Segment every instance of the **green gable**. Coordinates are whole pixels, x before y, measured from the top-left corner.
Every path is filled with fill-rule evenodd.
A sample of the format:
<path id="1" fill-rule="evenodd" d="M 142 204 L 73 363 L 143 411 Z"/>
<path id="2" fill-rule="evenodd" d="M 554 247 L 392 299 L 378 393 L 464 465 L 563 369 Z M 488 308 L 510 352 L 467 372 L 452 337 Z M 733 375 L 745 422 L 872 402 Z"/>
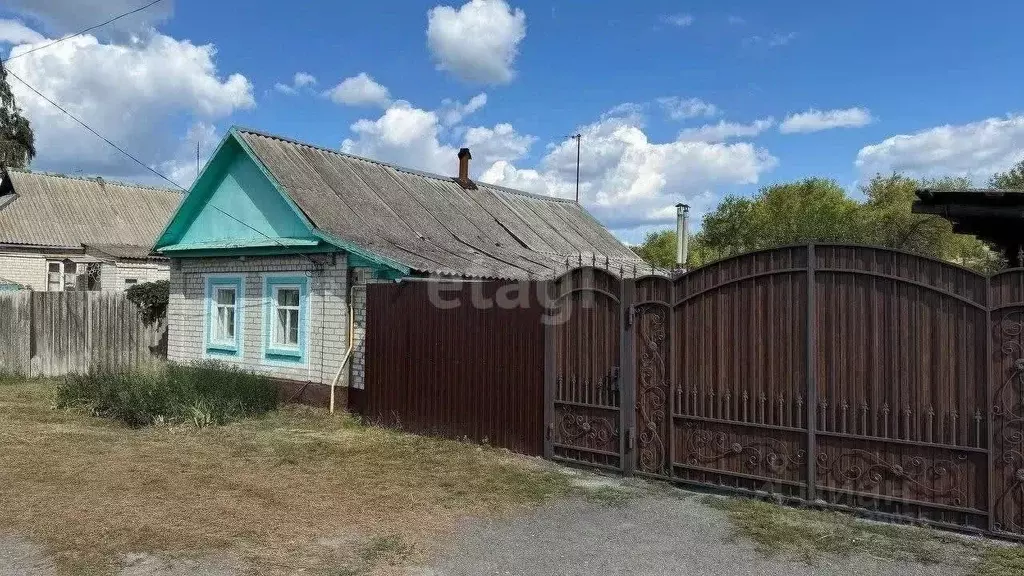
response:
<path id="1" fill-rule="evenodd" d="M 154 247 L 157 252 L 176 257 L 202 257 L 248 255 L 261 256 L 346 251 L 353 265 L 374 268 L 381 277 L 395 277 L 407 274 L 409 269 L 318 231 L 277 184 L 240 138 L 232 131 L 225 137 L 181 204 Z"/>

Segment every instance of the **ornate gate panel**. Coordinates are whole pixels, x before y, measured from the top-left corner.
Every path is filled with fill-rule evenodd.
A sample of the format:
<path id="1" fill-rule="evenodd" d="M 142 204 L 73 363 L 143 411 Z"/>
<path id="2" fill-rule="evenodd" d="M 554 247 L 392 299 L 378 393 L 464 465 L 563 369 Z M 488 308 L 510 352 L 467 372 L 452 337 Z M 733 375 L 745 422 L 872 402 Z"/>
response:
<path id="1" fill-rule="evenodd" d="M 635 470 L 640 473 L 668 477 L 671 472 L 670 440 L 671 436 L 671 400 L 673 396 L 671 382 L 671 307 L 672 281 L 661 276 L 648 276 L 635 281 L 635 292 L 632 317 L 634 340 L 633 349 L 636 360 L 636 387 L 635 420 L 637 444 L 635 454 Z"/>
<path id="2" fill-rule="evenodd" d="M 993 276 L 990 281 L 991 330 L 990 376 L 991 396 L 991 440 L 990 473 L 992 477 L 989 485 L 992 516 L 990 529 L 996 532 L 1024 535 L 1024 272 L 1018 269 Z"/>
<path id="3" fill-rule="evenodd" d="M 608 271 L 590 267 L 583 267 L 568 272 L 554 282 L 551 312 L 547 320 L 548 356 L 547 374 L 548 388 L 546 451 L 549 458 L 609 469 L 623 470 L 625 465 L 626 435 L 621 409 L 624 399 L 620 358 L 622 323 L 622 282 Z"/>

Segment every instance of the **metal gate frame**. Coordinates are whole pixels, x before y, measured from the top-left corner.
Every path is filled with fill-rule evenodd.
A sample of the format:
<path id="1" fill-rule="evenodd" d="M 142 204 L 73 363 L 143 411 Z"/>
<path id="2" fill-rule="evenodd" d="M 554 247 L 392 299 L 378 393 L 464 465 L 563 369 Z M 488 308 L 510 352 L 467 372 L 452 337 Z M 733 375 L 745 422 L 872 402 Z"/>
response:
<path id="1" fill-rule="evenodd" d="M 576 359 L 590 355 L 591 369 L 602 352 L 590 331 L 603 325 L 597 316 L 576 327 L 577 335 L 550 321 L 545 327 L 545 456 L 552 460 L 717 489 L 755 494 L 771 493 L 791 500 L 901 520 L 909 518 L 938 526 L 1021 539 L 1024 534 L 1024 268 L 1010 269 L 988 276 L 925 257 L 893 250 L 851 245 L 812 244 L 767 250 L 724 261 L 789 250 L 790 262 L 711 283 L 707 291 L 732 283 L 782 274 L 799 289 L 791 308 L 800 310 L 802 348 L 800 385 L 790 390 L 785 408 L 789 424 L 728 413 L 704 415 L 676 409 L 687 404 L 680 350 L 687 345 L 684 334 L 676 334 L 682 302 L 698 294 L 677 300 L 676 284 L 688 274 L 673 278 L 655 275 L 627 278 L 593 266 L 572 269 L 548 284 L 552 310 L 564 309 L 571 294 L 597 295 L 616 302 L 594 313 L 616 326 L 615 401 L 581 402 L 565 398 L 570 377 L 572 394 L 591 394 L 606 381 L 567 373 L 563 355 L 568 346 Z M 957 429 L 957 412 L 952 410 L 952 441 L 924 437 L 856 433 L 827 423 L 826 407 L 836 412 L 836 398 L 818 398 L 819 386 L 827 393 L 835 383 L 819 379 L 818 355 L 823 345 L 818 332 L 835 293 L 815 298 L 831 279 L 855 276 L 893 283 L 964 303 L 985 317 L 976 340 L 958 352 L 984 365 L 984 391 L 967 389 L 981 411 Z M 846 489 L 832 480 L 838 458 L 850 452 L 883 481 L 906 487 L 915 482 L 915 474 L 949 474 L 944 458 L 960 458 L 972 471 L 971 490 L 985 492 L 971 505 L 958 499 L 947 504 L 935 486 L 920 498 L 899 491 Z M 845 250 L 854 255 L 873 253 L 923 266 L 940 265 L 962 279 L 949 286 L 917 278 L 912 273 L 855 266 L 831 258 Z M 700 436 L 698 444 L 712 463 L 681 461 L 689 449 L 685 437 L 676 441 L 683 424 Z M 716 459 L 744 456 L 749 448 L 759 472 L 744 473 L 715 465 Z M 960 444 L 957 434 L 967 424 L 975 427 L 977 445 Z M 925 469 L 912 452 L 887 452 L 886 445 L 921 451 Z M 592 412 L 608 413 L 605 438 Z M 729 439 L 729 430 L 748 436 L 749 445 Z M 602 289 L 600 278 L 614 278 L 616 290 Z M 873 509 L 856 500 L 863 497 L 878 499 Z M 764 409 L 763 391 L 760 405 L 751 397 L 750 410 Z M 932 421 L 921 403 L 917 419 Z M 894 406 L 892 422 L 902 422 L 900 413 Z M 776 474 L 776 467 L 790 471 L 788 476 Z M 887 422 L 889 405 L 880 407 Z M 589 283 L 579 275 L 591 274 Z M 688 469 L 697 476 L 685 478 Z"/>

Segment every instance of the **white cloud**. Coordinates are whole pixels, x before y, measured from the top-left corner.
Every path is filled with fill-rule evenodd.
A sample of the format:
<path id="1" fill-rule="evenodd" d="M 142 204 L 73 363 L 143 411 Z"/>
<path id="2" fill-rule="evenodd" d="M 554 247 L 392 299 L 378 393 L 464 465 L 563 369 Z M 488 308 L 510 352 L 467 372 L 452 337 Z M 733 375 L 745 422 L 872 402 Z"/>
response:
<path id="1" fill-rule="evenodd" d="M 123 45 L 101 43 L 93 36 L 76 37 L 10 61 L 8 69 L 107 137 L 151 165 L 159 165 L 174 155 L 179 143 L 175 134 L 185 123 L 208 122 L 255 105 L 251 82 L 241 74 L 219 75 L 214 59 L 216 51 L 213 45 L 199 45 L 155 33 L 148 38 Z M 140 173 L 141 169 L 12 78 L 11 86 L 19 105 L 31 122 L 35 132 L 38 155 L 32 166 L 42 169 L 131 177 Z M 12 48 L 13 57 L 29 49 L 25 45 Z"/>
<path id="2" fill-rule="evenodd" d="M 474 161 L 485 167 L 498 162 L 507 161 L 514 161 L 526 156 L 536 139 L 534 136 L 518 134 L 510 123 L 496 124 L 493 128 L 481 127 L 474 127 L 467 130 L 464 137 L 463 145 L 471 149 Z"/>
<path id="3" fill-rule="evenodd" d="M 447 71 L 468 82 L 491 84 L 509 83 L 515 77 L 514 62 L 518 52 L 518 45 L 526 36 L 526 16 L 522 9 L 513 9 L 503 0 L 472 0 L 457 9 L 450 6 L 436 6 L 428 12 L 427 43 L 439 70 Z"/>
<path id="4" fill-rule="evenodd" d="M 659 18 L 661 22 L 678 27 L 688 27 L 694 22 L 694 18 L 692 15 L 683 13 L 676 13 L 678 14 L 663 15 Z"/>
<path id="5" fill-rule="evenodd" d="M 108 17 L 126 13 L 141 7 L 146 2 L 135 0 L 6 0 L 5 5 L 15 12 L 35 18 L 42 23 L 50 34 L 55 37 L 76 32 L 96 24 Z M 154 33 L 152 26 L 173 16 L 174 6 L 173 0 L 164 0 L 139 12 L 118 19 L 90 33 L 102 39 L 113 38 L 127 40 L 132 36 L 148 36 Z"/>
<path id="6" fill-rule="evenodd" d="M 663 97 L 656 100 L 659 105 L 672 119 L 679 120 L 692 118 L 700 116 L 713 117 L 719 113 L 719 109 L 713 104 L 704 101 L 699 98 L 683 98 L 672 96 L 674 97 Z"/>
<path id="7" fill-rule="evenodd" d="M 290 95 L 294 95 L 304 88 L 310 88 L 317 83 L 316 77 L 308 73 L 299 71 L 295 73 L 291 83 L 287 84 L 279 82 L 274 84 L 274 89 L 279 92 Z"/>
<path id="8" fill-rule="evenodd" d="M 716 124 L 710 124 L 695 128 L 684 129 L 679 136 L 679 141 L 694 141 L 717 142 L 724 141 L 731 138 L 744 138 L 757 136 L 774 125 L 774 118 L 768 117 L 763 119 L 759 119 L 749 124 L 743 124 L 721 121 Z"/>
<path id="9" fill-rule="evenodd" d="M 901 172 L 917 177 L 966 176 L 981 184 L 995 172 L 1005 170 L 1024 157 L 1024 115 L 1018 114 L 1000 118 L 992 118 L 961 125 L 944 125 L 923 130 L 910 134 L 900 134 L 863 148 L 858 152 L 855 164 L 864 176 L 880 173 Z"/>
<path id="10" fill-rule="evenodd" d="M 482 172 L 481 166 L 501 160 L 515 160 L 524 156 L 535 139 L 531 136 L 518 134 L 509 124 L 499 124 L 491 128 L 473 127 L 466 129 L 463 142 L 457 143 L 444 140 L 441 120 L 437 112 L 416 108 L 406 101 L 399 100 L 392 103 L 377 120 L 361 119 L 350 126 L 354 136 L 343 141 L 341 149 L 345 152 L 441 174 L 455 174 L 457 167 L 457 153 L 460 146 L 467 146 L 471 148 L 474 158 L 471 175 Z"/>
<path id="11" fill-rule="evenodd" d="M 787 45 L 795 39 L 797 35 L 795 32 L 790 32 L 785 34 L 779 33 L 774 34 L 768 38 L 767 42 L 768 46 L 773 47 Z"/>
<path id="12" fill-rule="evenodd" d="M 391 101 L 389 90 L 363 71 L 355 76 L 347 78 L 331 89 L 323 93 L 336 103 L 354 106 L 364 106 L 368 105 L 386 107 Z"/>
<path id="13" fill-rule="evenodd" d="M 19 21 L 11 19 L 0 19 L 0 43 L 21 44 L 29 44 L 42 42 L 45 38 L 42 34 L 29 28 Z"/>
<path id="14" fill-rule="evenodd" d="M 296 72 L 293 79 L 293 85 L 297 87 L 303 87 L 312 86 L 316 84 L 317 80 L 315 76 L 311 74 L 304 72 Z"/>
<path id="15" fill-rule="evenodd" d="M 198 169 L 207 162 L 220 141 L 222 137 L 217 131 L 213 124 L 200 121 L 192 125 L 181 140 L 172 159 L 161 162 L 157 169 L 171 180 L 183 188 L 188 189 L 198 175 Z M 161 179 L 154 184 L 161 186 L 167 186 L 167 182 Z"/>
<path id="16" fill-rule="evenodd" d="M 801 133 L 808 133 L 837 128 L 850 128 L 861 127 L 871 123 L 874 119 L 868 109 L 859 107 L 854 107 L 846 109 L 822 110 L 811 109 L 805 112 L 788 115 L 780 125 L 779 129 L 782 134 Z"/>
<path id="17" fill-rule="evenodd" d="M 766 150 L 745 142 L 729 144 L 694 141 L 651 142 L 636 118 L 628 117 L 606 117 L 580 129 L 583 144 L 580 177 L 581 202 L 611 228 L 619 230 L 672 222 L 674 212 L 673 206 L 677 201 L 689 200 L 697 214 L 712 207 L 723 186 L 757 183 L 762 174 L 774 168 L 778 161 Z M 534 169 L 517 168 L 509 162 L 496 162 L 480 177 L 482 181 L 568 198 L 575 197 L 576 142 L 569 140 L 551 147 Z"/>
<path id="18" fill-rule="evenodd" d="M 742 17 L 735 15 L 729 15 L 727 18 L 727 22 L 731 25 L 741 25 L 746 24 L 746 20 Z"/>
<path id="19" fill-rule="evenodd" d="M 477 111 L 487 103 L 487 93 L 480 93 L 469 100 L 466 104 L 448 99 L 443 100 L 441 109 L 438 111 L 442 124 L 446 126 L 453 126 L 458 124 L 466 117 Z"/>
<path id="20" fill-rule="evenodd" d="M 743 44 L 748 46 L 757 45 L 764 45 L 768 47 L 778 47 L 790 44 L 797 36 L 797 32 L 791 32 L 787 33 L 774 33 L 766 37 L 759 35 L 755 35 L 748 37 L 743 40 Z"/>

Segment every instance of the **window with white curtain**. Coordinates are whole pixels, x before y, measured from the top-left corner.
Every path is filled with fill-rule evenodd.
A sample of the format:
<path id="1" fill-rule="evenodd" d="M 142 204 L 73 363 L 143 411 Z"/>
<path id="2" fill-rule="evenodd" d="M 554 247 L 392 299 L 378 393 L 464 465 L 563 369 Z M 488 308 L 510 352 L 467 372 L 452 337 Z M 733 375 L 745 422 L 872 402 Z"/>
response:
<path id="1" fill-rule="evenodd" d="M 275 347 L 294 348 L 299 347 L 300 297 L 301 292 L 299 286 L 285 285 L 274 286 L 273 301 L 273 327 L 272 342 Z"/>
<path id="2" fill-rule="evenodd" d="M 214 290 L 214 327 L 212 337 L 212 342 L 233 344 L 235 340 L 235 319 L 237 312 L 237 289 L 233 286 L 217 286 Z"/>

